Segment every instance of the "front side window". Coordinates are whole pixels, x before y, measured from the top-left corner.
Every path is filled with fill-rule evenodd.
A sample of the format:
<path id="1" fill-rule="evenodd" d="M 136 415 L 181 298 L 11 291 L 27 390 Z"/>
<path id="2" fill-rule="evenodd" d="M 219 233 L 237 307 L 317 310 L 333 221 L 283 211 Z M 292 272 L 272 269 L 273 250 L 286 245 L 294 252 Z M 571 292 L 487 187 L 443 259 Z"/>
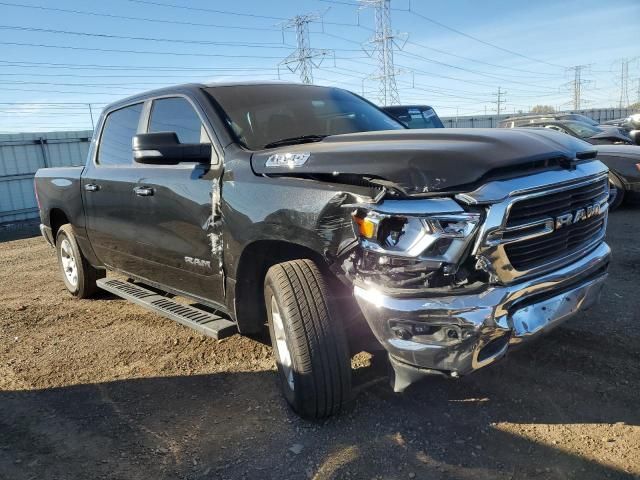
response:
<path id="1" fill-rule="evenodd" d="M 111 112 L 107 115 L 100 142 L 97 159 L 97 163 L 104 166 L 115 165 L 127 165 L 131 164 L 133 159 L 132 148 L 132 139 L 136 135 L 141 112 L 144 104 L 140 103 Z"/>
<path id="2" fill-rule="evenodd" d="M 175 132 L 180 143 L 189 144 L 211 143 L 204 127 L 198 115 L 191 104 L 185 99 L 181 97 L 173 97 L 171 98 L 164 98 L 153 101 L 148 130 L 149 133 L 164 132 Z"/>
<path id="3" fill-rule="evenodd" d="M 282 140 L 313 137 L 320 139 L 327 136 L 369 131 L 392 130 L 406 129 L 403 125 L 368 102 L 345 90 L 327 87 L 281 84 L 265 84 L 263 85 L 245 85 L 213 87 L 205 89 L 223 110 L 226 121 L 238 140 L 251 150 L 270 148 Z"/>

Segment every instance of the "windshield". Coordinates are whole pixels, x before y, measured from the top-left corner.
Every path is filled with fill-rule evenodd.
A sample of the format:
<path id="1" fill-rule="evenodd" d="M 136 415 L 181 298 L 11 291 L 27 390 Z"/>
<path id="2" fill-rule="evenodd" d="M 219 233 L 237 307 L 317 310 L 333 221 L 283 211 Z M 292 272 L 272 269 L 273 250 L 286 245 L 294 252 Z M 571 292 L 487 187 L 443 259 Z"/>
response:
<path id="1" fill-rule="evenodd" d="M 589 125 L 595 126 L 600 125 L 596 121 L 584 115 L 578 114 L 571 114 L 566 116 L 567 119 L 576 121 L 588 124 Z"/>
<path id="2" fill-rule="evenodd" d="M 306 85 L 275 84 L 209 87 L 204 90 L 217 102 L 224 112 L 227 122 L 239 140 L 249 149 L 258 150 L 282 140 L 302 137 L 299 141 L 316 141 L 325 136 L 370 131 L 405 129 L 403 125 L 368 102 L 349 92 L 341 89 Z"/>
<path id="3" fill-rule="evenodd" d="M 412 129 L 437 128 L 443 128 L 444 126 L 434 110 L 430 107 L 421 107 L 385 107 L 384 110 L 400 120 Z"/>
<path id="4" fill-rule="evenodd" d="M 576 135 L 581 138 L 588 138 L 592 136 L 602 132 L 603 130 L 599 128 L 580 122 L 574 121 L 567 121 L 563 123 L 566 128 L 570 130 Z"/>

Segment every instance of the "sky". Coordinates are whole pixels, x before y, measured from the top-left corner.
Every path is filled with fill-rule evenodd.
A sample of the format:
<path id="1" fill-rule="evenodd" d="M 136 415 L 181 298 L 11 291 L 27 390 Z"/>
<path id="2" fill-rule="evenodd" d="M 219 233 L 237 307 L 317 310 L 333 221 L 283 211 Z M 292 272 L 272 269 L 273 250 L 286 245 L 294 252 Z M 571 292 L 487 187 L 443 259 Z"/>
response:
<path id="1" fill-rule="evenodd" d="M 314 83 L 347 88 L 379 104 L 376 55 L 370 42 L 375 24 L 372 9 L 359 8 L 355 0 L 220 1 L 216 0 L 56 0 L 0 0 L 0 132 L 16 132 L 91 129 L 104 105 L 138 92 L 177 83 L 254 80 L 300 80 L 299 72 L 290 70 L 283 60 L 296 49 L 295 31 L 286 28 L 287 20 L 297 15 L 314 14 L 318 20 L 309 25 L 310 47 L 323 51 L 312 71 Z M 507 0 L 391 0 L 391 23 L 395 38 L 394 59 L 399 96 L 402 103 L 432 104 L 441 116 L 495 114 L 498 89 L 501 89 L 502 113 L 525 111 L 540 103 L 560 109 L 572 109 L 573 66 L 582 65 L 582 108 L 617 107 L 621 96 L 621 64 L 627 58 L 629 103 L 640 100 L 640 0 L 539 0 L 532 2 Z"/>

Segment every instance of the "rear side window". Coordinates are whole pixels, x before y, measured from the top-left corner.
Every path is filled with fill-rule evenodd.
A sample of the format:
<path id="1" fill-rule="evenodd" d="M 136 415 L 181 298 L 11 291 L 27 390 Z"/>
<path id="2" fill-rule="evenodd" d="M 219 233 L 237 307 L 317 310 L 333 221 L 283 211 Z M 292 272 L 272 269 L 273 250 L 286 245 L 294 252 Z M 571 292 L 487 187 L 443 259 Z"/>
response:
<path id="1" fill-rule="evenodd" d="M 191 104 L 185 99 L 180 97 L 166 98 L 154 100 L 151 113 L 148 130 L 149 133 L 160 132 L 175 132 L 180 143 L 187 144 L 211 143 L 210 140 L 198 115 Z"/>
<path id="2" fill-rule="evenodd" d="M 144 104 L 140 103 L 117 110 L 107 115 L 100 142 L 98 152 L 97 163 L 101 165 L 127 165 L 132 163 L 132 138 L 136 135 L 141 112 Z"/>

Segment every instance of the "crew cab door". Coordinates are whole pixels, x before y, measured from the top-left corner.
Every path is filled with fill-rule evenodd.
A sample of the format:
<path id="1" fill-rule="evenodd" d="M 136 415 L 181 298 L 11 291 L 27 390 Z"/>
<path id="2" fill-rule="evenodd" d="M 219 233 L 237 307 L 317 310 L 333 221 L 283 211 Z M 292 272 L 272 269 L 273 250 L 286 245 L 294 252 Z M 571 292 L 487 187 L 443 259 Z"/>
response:
<path id="1" fill-rule="evenodd" d="M 138 179 L 137 166 L 133 163 L 132 139 L 140 127 L 144 102 L 140 102 L 109 112 L 100 126 L 96 153 L 90 158 L 82 175 L 82 195 L 86 221 L 88 238 L 98 259 L 109 267 L 135 273 L 138 262 L 136 255 L 136 236 L 139 214 L 136 210 L 133 189 Z"/>
<path id="2" fill-rule="evenodd" d="M 174 165 L 161 165 L 139 164 L 137 170 L 138 178 L 134 190 L 134 205 L 138 213 L 137 234 L 136 238 L 142 261 L 138 274 L 147 279 L 173 289 L 222 304 L 222 278 L 218 253 L 216 249 L 217 220 L 212 207 L 212 191 L 219 178 L 221 167 L 215 148 L 212 148 L 212 163 L 185 162 Z M 211 144 L 212 131 L 208 132 L 204 116 L 188 98 L 181 96 L 152 99 L 146 133 L 175 132 L 180 143 L 196 144 L 201 143 Z"/>

